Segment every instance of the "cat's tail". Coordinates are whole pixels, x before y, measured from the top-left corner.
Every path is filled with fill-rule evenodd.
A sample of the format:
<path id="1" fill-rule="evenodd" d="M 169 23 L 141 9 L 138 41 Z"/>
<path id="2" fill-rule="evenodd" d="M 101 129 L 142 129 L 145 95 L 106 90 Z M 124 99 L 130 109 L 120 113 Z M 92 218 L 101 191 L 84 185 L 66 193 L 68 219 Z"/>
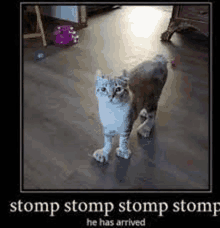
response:
<path id="1" fill-rule="evenodd" d="M 154 61 L 157 62 L 159 62 L 165 65 L 169 62 L 168 61 L 167 58 L 163 55 L 157 55 L 154 57 Z"/>

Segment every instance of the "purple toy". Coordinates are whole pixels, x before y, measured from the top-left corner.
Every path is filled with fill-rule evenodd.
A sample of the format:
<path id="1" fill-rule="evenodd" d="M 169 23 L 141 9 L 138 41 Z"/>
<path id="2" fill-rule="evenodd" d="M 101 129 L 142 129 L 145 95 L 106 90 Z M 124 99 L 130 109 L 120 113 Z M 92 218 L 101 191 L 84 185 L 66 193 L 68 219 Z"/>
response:
<path id="1" fill-rule="evenodd" d="M 53 34 L 53 39 L 55 43 L 55 44 L 64 45 L 70 45 L 77 44 L 79 40 L 78 41 L 79 37 L 78 32 L 74 30 L 74 27 L 70 25 L 63 25 L 61 26 L 57 26 L 54 31 Z"/>

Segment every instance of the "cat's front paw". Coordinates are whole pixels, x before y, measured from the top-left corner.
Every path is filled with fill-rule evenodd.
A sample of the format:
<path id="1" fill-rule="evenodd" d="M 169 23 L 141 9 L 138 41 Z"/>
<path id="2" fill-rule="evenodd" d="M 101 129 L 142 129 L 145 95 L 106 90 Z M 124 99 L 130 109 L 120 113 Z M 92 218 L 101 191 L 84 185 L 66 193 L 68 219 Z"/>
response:
<path id="1" fill-rule="evenodd" d="M 108 161 L 108 155 L 107 154 L 103 154 L 103 149 L 99 149 L 97 150 L 93 153 L 93 157 L 99 162 L 104 163 Z"/>
<path id="2" fill-rule="evenodd" d="M 125 159 L 129 159 L 131 155 L 131 151 L 129 149 L 125 151 L 120 150 L 120 148 L 117 148 L 116 151 L 116 155 Z"/>

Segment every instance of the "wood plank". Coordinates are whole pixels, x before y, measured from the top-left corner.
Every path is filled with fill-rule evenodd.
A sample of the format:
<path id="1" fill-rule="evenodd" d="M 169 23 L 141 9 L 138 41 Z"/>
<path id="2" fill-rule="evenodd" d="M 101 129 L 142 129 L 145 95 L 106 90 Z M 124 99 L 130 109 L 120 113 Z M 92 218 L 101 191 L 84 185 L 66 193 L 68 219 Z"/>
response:
<path id="1" fill-rule="evenodd" d="M 29 34 L 24 34 L 23 37 L 25 39 L 32 38 L 41 37 L 41 33 L 31 33 Z"/>

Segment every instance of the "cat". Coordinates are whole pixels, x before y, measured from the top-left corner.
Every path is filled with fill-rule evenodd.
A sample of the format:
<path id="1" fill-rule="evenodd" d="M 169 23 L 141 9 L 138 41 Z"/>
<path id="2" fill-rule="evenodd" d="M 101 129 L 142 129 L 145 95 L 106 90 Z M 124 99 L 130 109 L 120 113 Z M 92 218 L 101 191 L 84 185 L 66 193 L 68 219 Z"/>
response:
<path id="1" fill-rule="evenodd" d="M 133 124 L 139 115 L 142 122 L 141 123 L 137 130 L 139 135 L 146 138 L 150 136 L 151 131 L 154 125 L 158 102 L 163 88 L 166 81 L 168 72 L 167 67 L 168 60 L 162 55 L 157 55 L 150 61 L 144 61 L 128 73 L 126 70 L 123 70 L 123 74 L 119 76 L 114 76 L 113 74 L 107 75 L 103 74 L 101 70 L 96 70 L 96 95 L 99 105 L 99 115 L 103 126 L 104 134 L 104 147 L 95 151 L 92 156 L 99 162 L 103 163 L 108 162 L 109 154 L 112 148 L 112 139 L 116 134 L 120 134 L 119 146 L 116 150 L 117 156 L 127 159 L 131 157 L 131 152 L 128 146 L 129 137 L 132 130 Z"/>

